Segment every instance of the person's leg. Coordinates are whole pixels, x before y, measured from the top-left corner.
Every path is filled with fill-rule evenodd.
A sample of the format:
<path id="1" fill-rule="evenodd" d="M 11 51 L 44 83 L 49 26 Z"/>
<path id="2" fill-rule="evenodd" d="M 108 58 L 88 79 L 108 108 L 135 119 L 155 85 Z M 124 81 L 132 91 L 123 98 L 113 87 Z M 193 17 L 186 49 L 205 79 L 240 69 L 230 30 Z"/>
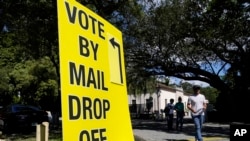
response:
<path id="1" fill-rule="evenodd" d="M 183 125 L 183 116 L 181 114 L 179 122 L 180 126 L 180 131 L 182 131 Z"/>
<path id="2" fill-rule="evenodd" d="M 205 116 L 203 115 L 201 115 L 201 123 L 202 125 L 205 121 Z"/>
<path id="3" fill-rule="evenodd" d="M 169 114 L 168 128 L 170 130 L 172 130 L 173 122 L 173 114 Z"/>
<path id="4" fill-rule="evenodd" d="M 205 121 L 205 116 L 204 115 L 200 115 L 200 127 L 201 139 L 202 137 L 202 130 L 203 124 Z"/>
<path id="5" fill-rule="evenodd" d="M 169 131 L 170 125 L 170 117 L 171 116 L 167 115 L 167 127 Z"/>
<path id="6" fill-rule="evenodd" d="M 193 118 L 195 126 L 195 130 L 196 134 L 195 136 L 196 140 L 201 141 L 202 141 L 202 136 L 201 132 L 202 122 L 201 121 L 203 120 L 201 115 L 197 116 L 194 116 Z"/>
<path id="7" fill-rule="evenodd" d="M 194 122 L 195 130 L 195 141 L 197 141 L 198 136 L 197 138 L 197 131 L 196 133 L 197 129 L 196 131 L 197 118 L 196 116 L 192 116 L 193 122 Z"/>
<path id="8" fill-rule="evenodd" d="M 171 127 L 169 128 L 173 129 L 173 114 L 171 114 Z"/>
<path id="9" fill-rule="evenodd" d="M 176 122 L 176 130 L 179 130 L 180 117 L 178 113 L 177 115 Z"/>

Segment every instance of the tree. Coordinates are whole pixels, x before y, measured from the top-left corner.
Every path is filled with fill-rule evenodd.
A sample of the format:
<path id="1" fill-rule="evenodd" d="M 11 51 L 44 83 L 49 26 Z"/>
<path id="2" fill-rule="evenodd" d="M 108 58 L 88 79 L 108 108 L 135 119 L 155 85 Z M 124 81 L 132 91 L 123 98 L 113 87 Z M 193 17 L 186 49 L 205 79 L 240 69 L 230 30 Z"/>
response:
<path id="1" fill-rule="evenodd" d="M 30 60 L 23 63 L 17 63 L 11 71 L 8 76 L 10 80 L 6 82 L 9 86 L 10 84 L 9 92 L 16 96 L 19 95 L 20 99 L 18 102 L 17 100 L 17 102 L 25 104 L 38 105 L 47 110 L 52 110 L 54 107 L 53 103 L 55 103 L 57 95 L 58 95 L 57 90 L 58 89 L 56 73 L 55 68 L 53 70 L 53 65 L 49 58 L 50 57 L 44 57 L 39 60 L 33 61 Z"/>
<path id="2" fill-rule="evenodd" d="M 202 94 L 204 94 L 206 98 L 209 102 L 209 104 L 214 104 L 212 105 L 216 104 L 216 100 L 218 96 L 218 90 L 212 87 L 206 87 L 201 89 Z"/>
<path id="3" fill-rule="evenodd" d="M 6 0 L 4 1 L 0 1 L 0 62 L 1 72 L 3 72 L 0 82 L 1 85 L 0 90 L 0 95 L 16 95 L 16 91 L 20 91 L 23 99 L 25 103 L 40 101 L 42 97 L 51 95 L 54 100 L 53 96 L 57 96 L 57 99 L 54 105 L 58 107 L 57 111 L 60 111 L 61 102 L 60 93 L 60 72 L 59 65 L 58 42 L 57 19 L 57 1 L 47 0 L 34 1 L 22 0 Z M 91 0 L 79 0 L 79 2 L 88 7 L 100 15 L 105 19 L 109 20 L 117 25 L 121 25 L 122 18 L 117 18 L 117 16 L 121 15 L 121 11 L 126 11 L 127 3 L 133 3 L 133 2 L 122 0 L 95 1 Z M 40 73 L 49 73 L 48 69 L 56 72 L 56 76 L 49 79 L 43 75 L 37 75 Z M 49 58 L 47 66 L 42 66 L 43 64 L 36 64 L 45 58 Z M 59 90 L 56 92 L 53 90 L 55 89 Z M 49 64 L 53 62 L 53 66 Z M 4 27 L 7 30 L 3 30 Z M 56 80 L 57 84 L 54 84 Z M 13 102 L 11 99 L 9 102 Z"/>
<path id="4" fill-rule="evenodd" d="M 59 71 L 58 46 L 57 31 L 57 16 L 56 1 L 17 1 L 8 0 L 4 1 L 1 1 L 0 6 L 1 11 L 0 15 L 1 17 L 0 22 L 0 26 L 6 26 L 9 32 L 0 32 L 0 41 L 2 44 L 1 49 L 7 52 L 11 52 L 10 59 L 3 66 L 7 68 L 12 68 L 5 73 L 8 73 L 16 66 L 24 64 L 29 61 L 39 61 L 39 59 L 45 57 L 49 57 L 51 61 L 55 65 L 52 67 L 56 68 L 57 76 L 57 82 L 60 86 Z M 24 77 L 19 75 L 18 77 Z M 33 92 L 31 96 L 35 94 Z"/>
<path id="5" fill-rule="evenodd" d="M 181 84 L 181 88 L 182 87 L 184 92 L 191 94 L 193 93 L 193 88 L 192 90 L 193 85 L 187 82 L 185 82 Z"/>
<path id="6" fill-rule="evenodd" d="M 79 0 L 79 2 L 87 6 L 107 20 L 123 31 L 126 62 L 128 74 L 136 72 L 143 73 L 143 77 L 148 77 L 152 75 L 159 75 L 172 76 L 187 80 L 198 80 L 206 82 L 220 91 L 218 99 L 218 106 L 220 110 L 229 113 L 228 109 L 233 109 L 232 111 L 239 111 L 234 107 L 228 108 L 231 103 L 231 99 L 236 100 L 237 104 L 241 105 L 248 102 L 250 90 L 249 57 L 249 29 L 249 2 L 242 0 L 240 1 L 228 0 L 223 1 L 217 0 L 206 1 L 202 0 L 173 0 L 163 1 L 141 0 L 137 1 L 115 0 L 100 1 L 86 0 Z M 8 52 L 7 55 L 1 52 L 0 64 L 2 71 L 8 71 L 21 63 L 31 60 L 38 60 L 43 57 L 48 56 L 53 64 L 57 74 L 57 82 L 60 87 L 60 80 L 57 28 L 57 20 L 56 1 L 28 1 L 22 0 L 16 1 L 10 0 L 0 1 L 0 51 Z M 1 79 L 1 84 L 7 80 L 12 80 L 7 77 Z M 8 30 L 1 30 L 4 26 Z M 60 101 L 60 94 L 58 94 L 58 101 Z M 225 73 L 225 77 L 220 76 Z M 58 93 L 60 93 L 60 88 L 58 88 Z M 242 97 L 237 96 L 240 93 Z"/>
<path id="7" fill-rule="evenodd" d="M 128 58 L 126 63 L 131 64 L 141 72 L 143 71 L 149 75 L 161 75 L 172 76 L 186 80 L 199 80 L 207 83 L 220 91 L 218 102 L 223 105 L 217 105 L 219 110 L 227 115 L 232 113 L 232 109 L 238 113 L 239 111 L 230 106 L 232 98 L 237 100 L 237 105 L 244 107 L 244 103 L 247 103 L 250 97 L 250 76 L 249 72 L 250 64 L 248 63 L 250 54 L 249 39 L 250 30 L 249 25 L 249 3 L 242 1 L 233 1 L 229 0 L 223 1 L 215 0 L 209 1 L 195 0 L 169 0 L 149 10 L 146 16 L 139 21 L 130 26 L 132 31 L 130 35 L 130 40 L 126 40 L 126 51 Z M 233 117 L 232 121 L 243 121 L 247 122 L 249 118 L 241 119 Z M 225 74 L 227 79 L 222 79 L 221 74 Z"/>

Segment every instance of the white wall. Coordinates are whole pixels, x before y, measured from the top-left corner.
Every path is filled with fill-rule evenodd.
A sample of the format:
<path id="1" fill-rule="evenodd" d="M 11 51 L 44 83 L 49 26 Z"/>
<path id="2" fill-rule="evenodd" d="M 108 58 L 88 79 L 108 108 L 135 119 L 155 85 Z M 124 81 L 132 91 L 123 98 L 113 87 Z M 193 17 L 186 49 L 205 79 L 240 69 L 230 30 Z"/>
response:
<path id="1" fill-rule="evenodd" d="M 178 88 L 172 88 L 165 86 L 161 86 L 159 90 L 159 98 L 157 98 L 157 94 L 156 93 L 150 94 L 143 94 L 135 96 L 136 95 L 128 95 L 128 103 L 131 104 L 132 104 L 132 100 L 136 100 L 136 104 L 140 104 L 144 105 L 143 109 L 146 110 L 146 99 L 147 99 L 151 96 L 153 99 L 153 105 L 152 112 L 157 111 L 163 110 L 165 108 L 166 102 L 169 103 L 171 98 L 175 99 L 174 100 L 174 103 L 178 102 L 178 97 L 180 96 L 182 97 L 182 101 L 186 110 L 187 104 L 188 96 L 183 93 L 182 89 Z"/>
<path id="2" fill-rule="evenodd" d="M 175 98 L 176 100 L 176 93 L 170 92 L 172 91 L 161 90 L 160 93 L 160 101 L 159 106 L 160 104 L 160 109 L 164 109 L 167 103 L 170 103 L 170 99 L 174 99 L 174 104 L 176 102 Z"/>

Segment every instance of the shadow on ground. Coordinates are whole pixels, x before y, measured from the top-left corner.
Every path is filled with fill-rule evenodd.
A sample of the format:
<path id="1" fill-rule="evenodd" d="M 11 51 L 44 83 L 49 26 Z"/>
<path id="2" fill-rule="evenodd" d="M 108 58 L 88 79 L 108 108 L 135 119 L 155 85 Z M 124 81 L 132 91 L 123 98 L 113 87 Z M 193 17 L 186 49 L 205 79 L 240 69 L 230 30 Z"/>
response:
<path id="1" fill-rule="evenodd" d="M 147 141 L 137 136 L 134 136 L 134 140 L 137 141 Z M 188 140 L 179 140 L 171 139 L 173 140 L 169 139 L 165 141 L 190 141 Z"/>
<path id="2" fill-rule="evenodd" d="M 149 130 L 160 131 L 168 133 L 181 134 L 189 135 L 190 136 L 194 136 L 195 131 L 194 126 L 191 120 L 185 120 L 184 123 L 183 129 L 181 132 L 176 130 L 170 131 L 167 130 L 167 122 L 165 121 L 144 120 L 137 119 L 132 119 L 132 125 L 133 129 L 142 129 Z M 230 133 L 230 131 L 229 124 L 208 123 L 205 123 L 203 127 L 203 137 L 225 137 L 225 138 L 229 137 Z M 188 141 L 186 140 L 178 140 L 179 141 Z M 173 141 L 177 141 L 177 140 L 173 140 Z M 175 126 L 176 125 L 172 126 L 175 127 Z"/>

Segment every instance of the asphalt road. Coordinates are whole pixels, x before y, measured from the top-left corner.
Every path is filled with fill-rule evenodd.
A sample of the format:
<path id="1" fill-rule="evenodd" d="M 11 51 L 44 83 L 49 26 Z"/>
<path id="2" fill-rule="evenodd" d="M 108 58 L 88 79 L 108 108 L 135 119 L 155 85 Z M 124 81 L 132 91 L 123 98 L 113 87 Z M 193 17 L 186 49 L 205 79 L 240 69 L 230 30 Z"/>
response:
<path id="1" fill-rule="evenodd" d="M 193 141 L 195 140 L 194 135 L 194 126 L 191 120 L 192 119 L 186 119 L 184 123 L 182 132 L 176 131 L 167 131 L 167 122 L 165 121 L 144 120 L 137 119 L 132 119 L 133 132 L 135 136 L 137 136 L 145 140 L 146 141 Z M 206 122 L 203 127 L 203 133 L 202 131 L 203 139 L 205 141 L 229 141 L 229 135 L 230 133 L 229 124 L 214 123 Z"/>
<path id="2" fill-rule="evenodd" d="M 165 121 L 148 120 L 136 119 L 132 119 L 132 124 L 134 136 L 137 137 L 134 141 L 194 141 L 194 126 L 191 119 L 185 119 L 182 132 L 175 131 L 167 131 L 167 122 Z M 215 123 L 206 122 L 203 127 L 203 137 L 204 141 L 229 141 L 229 132 L 230 134 L 229 124 Z M 35 134 L 26 135 L 26 134 L 22 135 L 18 134 L 13 134 L 13 135 L 1 137 L 0 135 L 0 141 L 6 141 L 10 138 L 12 138 L 20 136 L 19 138 L 25 136 L 25 138 L 29 138 L 27 137 L 30 136 L 30 138 L 34 138 Z M 52 135 L 51 132 L 50 135 Z"/>

